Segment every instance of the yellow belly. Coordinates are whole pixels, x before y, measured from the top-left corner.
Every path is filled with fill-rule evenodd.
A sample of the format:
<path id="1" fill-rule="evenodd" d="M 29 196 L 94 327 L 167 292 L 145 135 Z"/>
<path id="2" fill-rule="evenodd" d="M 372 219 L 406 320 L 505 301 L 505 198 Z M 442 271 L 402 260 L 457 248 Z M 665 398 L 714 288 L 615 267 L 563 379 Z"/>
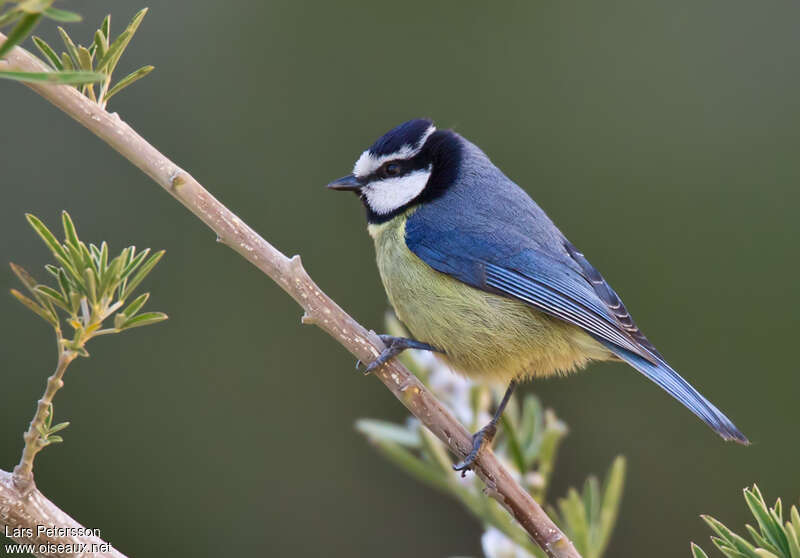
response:
<path id="1" fill-rule="evenodd" d="M 611 356 L 608 350 L 579 328 L 535 310 L 521 302 L 476 289 L 432 269 L 408 249 L 404 239 L 406 214 L 381 225 L 369 225 L 369 231 L 375 242 L 378 268 L 390 302 L 400 320 L 406 325 L 413 337 L 446 351 L 442 358 L 456 371 L 473 377 L 506 382 L 522 376 L 544 376 L 568 372 L 583 366 L 590 360 L 606 360 Z"/>

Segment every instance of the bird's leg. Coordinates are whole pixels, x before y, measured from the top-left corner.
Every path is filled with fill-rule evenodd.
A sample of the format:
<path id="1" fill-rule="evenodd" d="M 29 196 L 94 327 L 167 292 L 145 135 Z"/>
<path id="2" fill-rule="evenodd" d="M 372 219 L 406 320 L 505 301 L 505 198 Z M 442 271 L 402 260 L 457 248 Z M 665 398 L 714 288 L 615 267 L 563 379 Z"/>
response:
<path id="1" fill-rule="evenodd" d="M 432 351 L 443 353 L 445 352 L 433 346 L 413 339 L 388 335 L 379 335 L 386 347 L 376 359 L 365 367 L 365 375 L 370 373 L 407 349 L 414 349 Z M 356 368 L 360 366 L 361 362 L 357 361 Z"/>
<path id="2" fill-rule="evenodd" d="M 497 425 L 512 394 L 517 384 L 516 380 L 511 380 L 505 393 L 490 422 L 472 436 L 472 448 L 470 452 L 463 461 L 453 466 L 453 469 L 462 473 L 463 478 L 467 471 L 471 469 L 481 449 L 491 443 L 497 431 Z"/>

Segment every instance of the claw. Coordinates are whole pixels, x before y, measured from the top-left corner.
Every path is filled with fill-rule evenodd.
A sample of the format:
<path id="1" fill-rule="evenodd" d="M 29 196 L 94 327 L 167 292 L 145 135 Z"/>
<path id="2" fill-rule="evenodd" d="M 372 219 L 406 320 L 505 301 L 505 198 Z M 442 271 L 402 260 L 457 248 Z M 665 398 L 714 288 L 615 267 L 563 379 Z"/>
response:
<path id="1" fill-rule="evenodd" d="M 509 384 L 507 389 L 493 417 L 489 423 L 472 436 L 473 447 L 469 454 L 459 463 L 453 466 L 453 470 L 460 471 L 462 478 L 466 476 L 466 471 L 471 470 L 476 459 L 483 447 L 490 445 L 496 434 L 497 430 L 497 425 L 514 390 L 517 384 L 517 380 L 512 380 Z"/>
<path id="2" fill-rule="evenodd" d="M 453 470 L 461 472 L 462 479 L 466 476 L 466 472 L 472 470 L 474 463 L 482 449 L 491 443 L 496 433 L 497 429 L 495 423 L 490 423 L 477 432 L 472 437 L 472 448 L 470 452 L 463 461 L 453 465 Z"/>
<path id="3" fill-rule="evenodd" d="M 386 362 L 386 360 L 384 360 L 379 357 L 379 358 L 374 361 L 368 365 L 367 365 L 363 374 L 368 375 L 380 366 Z"/>
<path id="4" fill-rule="evenodd" d="M 367 365 L 364 374 L 369 374 L 407 349 L 413 349 L 434 351 L 443 353 L 444 351 L 422 342 L 411 339 L 382 334 L 379 336 L 384 343 L 386 347 L 374 361 Z M 360 360 L 357 364 L 357 369 L 360 362 Z"/>

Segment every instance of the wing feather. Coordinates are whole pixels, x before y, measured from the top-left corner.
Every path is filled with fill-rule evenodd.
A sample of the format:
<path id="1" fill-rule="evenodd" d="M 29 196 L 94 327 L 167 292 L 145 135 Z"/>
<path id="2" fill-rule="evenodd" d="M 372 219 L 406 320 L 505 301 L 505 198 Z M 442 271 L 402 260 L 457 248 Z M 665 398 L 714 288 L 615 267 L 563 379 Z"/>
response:
<path id="1" fill-rule="evenodd" d="M 514 253 L 492 248 L 490 241 L 468 232 L 457 234 L 439 230 L 434 234 L 420 234 L 420 226 L 408 226 L 405 242 L 413 252 L 434 269 L 452 276 L 473 287 L 520 300 L 550 315 L 582 328 L 589 333 L 654 363 L 654 356 L 637 342 L 633 335 L 620 324 L 619 320 L 595 292 L 592 285 L 582 274 L 579 266 L 569 266 L 550 255 L 534 249 L 520 249 Z"/>

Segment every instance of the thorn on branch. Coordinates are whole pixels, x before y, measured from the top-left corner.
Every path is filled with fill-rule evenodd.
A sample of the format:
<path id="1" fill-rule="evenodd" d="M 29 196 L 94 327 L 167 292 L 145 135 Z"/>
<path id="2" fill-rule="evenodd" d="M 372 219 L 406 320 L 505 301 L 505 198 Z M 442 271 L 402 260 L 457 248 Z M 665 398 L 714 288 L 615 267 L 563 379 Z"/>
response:
<path id="1" fill-rule="evenodd" d="M 187 180 L 182 176 L 182 169 L 176 168 L 169 176 L 170 184 L 172 189 L 176 189 L 180 186 L 184 184 Z"/>
<path id="2" fill-rule="evenodd" d="M 306 312 L 305 311 L 301 318 L 301 324 L 306 325 L 316 325 L 318 320 Z"/>
<path id="3" fill-rule="evenodd" d="M 300 273 L 305 273 L 305 272 L 300 255 L 296 255 L 292 256 L 289 261 L 290 267 L 293 272 Z"/>

